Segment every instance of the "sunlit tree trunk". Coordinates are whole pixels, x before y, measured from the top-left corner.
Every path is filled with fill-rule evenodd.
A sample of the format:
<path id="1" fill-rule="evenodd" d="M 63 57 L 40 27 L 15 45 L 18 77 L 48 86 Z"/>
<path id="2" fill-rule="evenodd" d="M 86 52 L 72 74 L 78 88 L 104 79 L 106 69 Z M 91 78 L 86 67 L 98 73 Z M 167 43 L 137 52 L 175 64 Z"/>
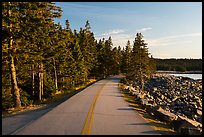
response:
<path id="1" fill-rule="evenodd" d="M 13 54 L 13 44 L 12 29 L 11 31 L 12 25 L 10 21 L 8 25 L 9 29 L 9 33 L 12 35 L 9 37 L 8 47 L 9 61 L 10 70 L 11 78 L 11 84 L 12 88 L 11 91 L 12 93 L 15 106 L 13 107 L 19 108 L 21 107 L 20 92 L 20 91 L 17 84 L 16 71 L 14 62 L 14 58 L 12 52 Z M 10 7 L 11 5 L 9 1 L 8 4 L 8 10 L 7 14 L 9 18 L 11 16 L 11 12 Z"/>
<path id="2" fill-rule="evenodd" d="M 40 63 L 39 66 L 39 100 L 41 101 L 42 100 L 43 90 L 43 63 Z"/>
<path id="3" fill-rule="evenodd" d="M 56 67 L 55 60 L 53 57 L 53 61 L 54 73 L 55 79 L 54 77 L 55 81 L 55 86 L 57 92 L 58 90 L 57 77 Z M 64 80 L 64 78 L 62 79 Z M 63 81 L 63 82 L 64 82 L 65 81 Z M 64 85 L 64 84 L 63 83 L 63 85 Z"/>
<path id="4" fill-rule="evenodd" d="M 35 87 L 34 89 L 35 85 L 34 83 L 35 81 L 35 75 L 34 64 L 32 64 L 32 94 L 34 97 L 34 93 Z"/>
<path id="5" fill-rule="evenodd" d="M 62 77 L 62 84 L 63 82 L 62 86 L 63 85 L 62 87 L 64 90 L 65 86 L 65 79 L 66 78 Z"/>
<path id="6" fill-rule="evenodd" d="M 20 91 L 17 84 L 16 76 L 16 72 L 14 63 L 14 59 L 12 55 L 10 55 L 10 68 L 11 78 L 12 92 L 14 103 L 16 108 L 20 108 L 21 107 L 20 92 Z"/>

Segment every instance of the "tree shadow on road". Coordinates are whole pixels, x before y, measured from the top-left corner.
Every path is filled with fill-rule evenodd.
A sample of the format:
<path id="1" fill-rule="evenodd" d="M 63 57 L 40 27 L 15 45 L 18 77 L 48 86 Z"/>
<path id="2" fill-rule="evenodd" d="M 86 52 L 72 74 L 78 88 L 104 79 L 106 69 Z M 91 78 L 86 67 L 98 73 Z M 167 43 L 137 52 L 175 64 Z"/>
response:
<path id="1" fill-rule="evenodd" d="M 140 133 L 152 134 L 151 135 L 153 134 L 157 134 L 158 132 L 157 131 L 153 130 L 151 131 L 145 131 Z M 169 133 L 164 133 L 167 131 L 161 131 L 163 132 L 159 132 L 159 133 L 163 135 L 167 135 Z"/>
<path id="2" fill-rule="evenodd" d="M 136 102 L 134 96 L 129 95 L 129 94 L 122 91 L 121 92 L 122 96 L 123 96 L 125 101 L 127 101 L 130 107 L 134 107 L 132 108 L 147 121 L 149 122 L 147 123 L 132 123 L 129 125 L 151 125 L 157 132 L 158 130 L 160 134 L 165 135 L 176 135 L 176 133 L 167 123 L 160 121 L 152 116 L 149 115 L 144 108 L 142 108 L 140 104 Z"/>
<path id="3" fill-rule="evenodd" d="M 128 108 L 119 108 L 116 110 L 133 110 L 135 109 L 130 107 Z"/>

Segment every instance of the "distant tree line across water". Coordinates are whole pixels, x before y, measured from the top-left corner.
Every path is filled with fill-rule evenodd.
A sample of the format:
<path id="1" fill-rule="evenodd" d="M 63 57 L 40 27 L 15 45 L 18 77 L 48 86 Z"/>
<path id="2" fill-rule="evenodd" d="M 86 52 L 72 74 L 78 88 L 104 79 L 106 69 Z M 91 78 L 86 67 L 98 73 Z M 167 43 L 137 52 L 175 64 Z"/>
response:
<path id="1" fill-rule="evenodd" d="M 157 70 L 174 71 L 182 71 L 180 72 L 189 71 L 202 71 L 202 59 L 173 59 L 175 58 L 167 59 L 163 59 L 155 58 L 156 66 Z"/>

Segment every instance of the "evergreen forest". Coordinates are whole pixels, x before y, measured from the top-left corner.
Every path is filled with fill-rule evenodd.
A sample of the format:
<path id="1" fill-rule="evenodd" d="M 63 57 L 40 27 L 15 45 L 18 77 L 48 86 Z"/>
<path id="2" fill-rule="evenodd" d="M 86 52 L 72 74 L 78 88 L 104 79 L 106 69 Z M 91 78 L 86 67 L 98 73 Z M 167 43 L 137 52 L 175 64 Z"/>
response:
<path id="1" fill-rule="evenodd" d="M 179 71 L 183 72 L 188 71 L 202 71 L 202 59 L 163 59 L 155 58 L 155 61 L 157 66 L 157 70 L 174 71 Z"/>
<path id="2" fill-rule="evenodd" d="M 60 18 L 63 12 L 61 8 L 56 6 L 54 2 L 2 2 L 2 109 L 15 108 L 20 108 L 38 102 L 42 102 L 47 99 L 53 98 L 58 92 L 65 93 L 87 83 L 91 79 L 97 79 L 105 78 L 112 75 L 123 74 L 127 76 L 127 78 L 140 81 L 141 89 L 143 89 L 144 81 L 150 78 L 151 74 L 158 70 L 179 70 L 183 71 L 190 70 L 198 70 L 202 69 L 202 60 L 187 60 L 189 59 L 180 60 L 154 59 L 152 55 L 148 52 L 147 44 L 143 39 L 143 35 L 140 33 L 136 33 L 133 45 L 128 39 L 126 45 L 122 45 L 117 47 L 112 43 L 112 38 L 96 40 L 94 34 L 91 30 L 91 22 L 88 21 L 84 22 L 84 26 L 79 29 L 79 31 L 71 29 L 69 19 L 65 20 L 66 27 L 64 28 L 59 24 L 54 24 L 54 18 Z"/>

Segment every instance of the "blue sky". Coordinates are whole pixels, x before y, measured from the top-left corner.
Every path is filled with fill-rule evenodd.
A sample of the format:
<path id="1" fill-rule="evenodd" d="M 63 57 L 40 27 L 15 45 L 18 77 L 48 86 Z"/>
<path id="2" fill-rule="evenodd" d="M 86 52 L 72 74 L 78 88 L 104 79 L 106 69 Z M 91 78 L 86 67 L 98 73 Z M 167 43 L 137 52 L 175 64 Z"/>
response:
<path id="1" fill-rule="evenodd" d="M 88 19 L 91 26 L 91 31 L 95 33 L 95 38 L 98 40 L 103 38 L 107 39 L 110 35 L 112 38 L 114 47 L 117 46 L 125 47 L 128 39 L 133 44 L 134 39 L 137 32 L 141 32 L 144 36 L 145 43 L 148 43 L 149 52 L 156 58 L 202 58 L 202 2 L 56 2 L 56 5 L 61 7 L 63 11 L 61 19 L 55 19 L 55 23 L 59 22 L 65 28 L 65 20 L 68 19 L 69 20 L 71 29 L 79 31 L 80 27 L 85 28 L 85 24 Z"/>

